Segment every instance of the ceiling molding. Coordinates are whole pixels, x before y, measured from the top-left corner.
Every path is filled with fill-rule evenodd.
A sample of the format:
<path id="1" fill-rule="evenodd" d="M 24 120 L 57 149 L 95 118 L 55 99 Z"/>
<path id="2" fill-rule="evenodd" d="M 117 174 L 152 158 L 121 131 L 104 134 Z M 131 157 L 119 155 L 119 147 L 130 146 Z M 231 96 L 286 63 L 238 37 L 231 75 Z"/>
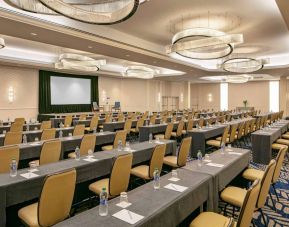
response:
<path id="1" fill-rule="evenodd" d="M 287 0 L 276 0 L 277 5 L 286 24 L 289 31 L 289 1 Z"/>

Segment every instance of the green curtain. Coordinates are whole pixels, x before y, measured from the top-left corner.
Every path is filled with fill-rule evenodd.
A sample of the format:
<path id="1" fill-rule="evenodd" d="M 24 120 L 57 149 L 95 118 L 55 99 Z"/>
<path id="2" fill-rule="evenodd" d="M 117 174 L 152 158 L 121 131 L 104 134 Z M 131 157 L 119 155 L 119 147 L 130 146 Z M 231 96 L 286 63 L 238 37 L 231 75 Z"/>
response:
<path id="1" fill-rule="evenodd" d="M 50 80 L 51 76 L 72 77 L 77 78 L 81 78 L 90 79 L 91 81 L 91 102 L 95 102 L 99 103 L 98 81 L 98 77 L 96 76 L 82 76 L 60 73 L 40 70 L 39 73 L 39 114 L 56 113 L 82 112 L 89 112 L 93 109 L 91 104 L 64 105 L 51 105 L 51 95 Z"/>

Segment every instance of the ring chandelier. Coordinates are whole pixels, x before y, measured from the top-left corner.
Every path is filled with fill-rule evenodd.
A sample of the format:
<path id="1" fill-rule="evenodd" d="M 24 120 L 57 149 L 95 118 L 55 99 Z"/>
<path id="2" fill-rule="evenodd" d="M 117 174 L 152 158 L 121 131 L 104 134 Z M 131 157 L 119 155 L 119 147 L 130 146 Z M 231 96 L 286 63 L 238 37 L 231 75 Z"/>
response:
<path id="1" fill-rule="evenodd" d="M 230 55 L 233 51 L 235 45 L 243 43 L 243 34 L 227 34 L 223 32 L 216 30 L 208 28 L 193 28 L 184 30 L 175 34 L 172 40 L 172 44 L 166 47 L 167 54 L 175 53 L 182 56 L 187 58 L 203 60 L 216 59 L 224 57 Z"/>
<path id="2" fill-rule="evenodd" d="M 228 72 L 239 73 L 250 73 L 255 72 L 262 69 L 264 66 L 264 65 L 269 63 L 269 59 L 258 59 L 252 58 L 245 56 L 230 56 L 223 61 L 222 64 L 218 65 L 218 68 L 224 70 Z"/>
<path id="3" fill-rule="evenodd" d="M 69 69 L 85 71 L 90 72 L 95 72 L 99 70 L 101 66 L 106 64 L 106 60 L 96 60 L 92 58 L 85 56 L 77 54 L 71 54 L 65 53 L 67 54 L 61 54 L 59 57 L 59 62 L 55 63 L 55 68 L 60 69 Z"/>
<path id="4" fill-rule="evenodd" d="M 158 71 L 145 66 L 135 65 L 133 66 L 128 66 L 125 73 L 123 73 L 123 76 L 126 77 L 131 77 L 143 79 L 151 79 L 155 76 L 154 75 L 158 73 Z"/>
<path id="5" fill-rule="evenodd" d="M 75 0 L 4 0 L 9 4 L 15 7 L 25 11 L 36 13 L 54 15 L 62 15 L 72 19 L 87 23 L 103 25 L 115 24 L 126 20 L 132 16 L 136 11 L 140 3 L 145 2 L 140 0 L 83 0 L 79 1 Z"/>
<path id="6" fill-rule="evenodd" d="M 249 75 L 244 74 L 242 75 L 237 75 L 227 76 L 226 78 L 226 82 L 229 83 L 244 83 L 248 82 L 248 81 L 253 79 L 253 77 Z"/>
<path id="7" fill-rule="evenodd" d="M 2 38 L 0 38 L 0 49 L 4 48 L 5 46 L 5 40 Z"/>

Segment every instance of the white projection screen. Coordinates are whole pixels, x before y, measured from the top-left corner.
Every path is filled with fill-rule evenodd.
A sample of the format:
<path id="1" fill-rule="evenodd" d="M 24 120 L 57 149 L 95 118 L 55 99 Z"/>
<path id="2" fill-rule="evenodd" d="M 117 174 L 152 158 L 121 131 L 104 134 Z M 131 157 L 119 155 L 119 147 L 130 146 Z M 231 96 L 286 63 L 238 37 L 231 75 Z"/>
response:
<path id="1" fill-rule="evenodd" d="M 86 104 L 91 104 L 91 80 L 89 79 L 76 78 L 68 77 L 63 77 L 51 76 L 51 105 L 65 105 Z"/>

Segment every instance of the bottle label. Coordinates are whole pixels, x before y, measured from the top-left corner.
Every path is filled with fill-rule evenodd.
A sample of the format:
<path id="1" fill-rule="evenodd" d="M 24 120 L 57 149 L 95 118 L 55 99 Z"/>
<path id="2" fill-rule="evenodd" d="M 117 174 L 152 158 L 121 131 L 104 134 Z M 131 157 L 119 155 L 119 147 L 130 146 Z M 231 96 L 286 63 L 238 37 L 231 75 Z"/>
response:
<path id="1" fill-rule="evenodd" d="M 100 205 L 107 205 L 107 200 L 105 199 L 100 199 Z"/>

